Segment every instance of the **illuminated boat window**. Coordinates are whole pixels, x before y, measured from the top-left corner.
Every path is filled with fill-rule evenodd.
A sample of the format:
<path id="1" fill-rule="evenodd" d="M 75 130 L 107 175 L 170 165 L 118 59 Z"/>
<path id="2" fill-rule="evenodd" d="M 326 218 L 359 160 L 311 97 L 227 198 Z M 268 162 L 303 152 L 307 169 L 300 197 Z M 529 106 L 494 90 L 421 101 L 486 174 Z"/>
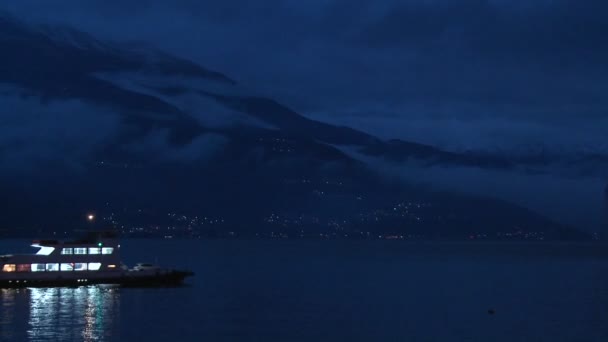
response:
<path id="1" fill-rule="evenodd" d="M 113 248 L 111 247 L 105 247 L 103 248 L 102 249 L 102 254 L 112 254 L 113 252 Z"/>
<path id="2" fill-rule="evenodd" d="M 18 264 L 17 267 L 17 272 L 30 272 L 31 270 L 31 265 L 29 264 Z"/>
<path id="3" fill-rule="evenodd" d="M 46 266 L 46 271 L 59 271 L 59 264 L 57 263 L 47 263 Z"/>
<path id="4" fill-rule="evenodd" d="M 68 263 L 62 263 L 60 266 L 60 270 L 63 271 L 73 271 L 74 267 L 74 264 Z"/>
<path id="5" fill-rule="evenodd" d="M 63 248 L 61 254 L 64 255 L 72 255 L 73 253 L 73 248 Z"/>
<path id="6" fill-rule="evenodd" d="M 100 269 L 101 267 L 101 263 L 89 263 L 88 266 L 89 271 L 96 271 Z"/>
<path id="7" fill-rule="evenodd" d="M 109 269 L 115 269 L 116 267 L 117 266 L 112 264 L 107 266 Z"/>
<path id="8" fill-rule="evenodd" d="M 82 255 L 87 254 L 86 252 L 86 248 L 74 248 L 74 254 L 78 255 Z"/>
<path id="9" fill-rule="evenodd" d="M 74 266 L 74 270 L 77 271 L 86 271 L 87 269 L 87 264 L 85 263 L 75 263 Z"/>
<path id="10" fill-rule="evenodd" d="M 15 272 L 16 270 L 16 265 L 14 264 L 5 264 L 3 267 L 2 271 L 5 272 Z"/>
<path id="11" fill-rule="evenodd" d="M 101 254 L 101 252 L 100 248 L 96 247 L 92 248 L 89 248 L 89 254 Z"/>
<path id="12" fill-rule="evenodd" d="M 45 264 L 31 264 L 31 271 L 34 272 L 41 272 L 45 271 Z"/>

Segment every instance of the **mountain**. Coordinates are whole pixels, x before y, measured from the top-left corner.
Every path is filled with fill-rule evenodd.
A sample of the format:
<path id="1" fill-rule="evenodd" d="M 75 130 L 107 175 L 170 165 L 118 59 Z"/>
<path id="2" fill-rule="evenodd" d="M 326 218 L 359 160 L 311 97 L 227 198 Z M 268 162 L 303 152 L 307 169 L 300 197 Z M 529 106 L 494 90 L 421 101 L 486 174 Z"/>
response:
<path id="1" fill-rule="evenodd" d="M 386 141 L 354 129 L 312 120 L 275 101 L 243 87 L 224 74 L 203 68 L 192 62 L 157 51 L 102 42 L 80 31 L 63 28 L 29 26 L 10 16 L 0 15 L 0 98 L 6 110 L 0 117 L 7 124 L 0 142 L 0 202 L 2 210 L 0 228 L 7 232 L 51 231 L 63 234 L 80 222 L 83 212 L 95 210 L 107 225 L 114 225 L 128 234 L 201 236 L 234 235 L 355 237 L 386 236 L 431 238 L 516 238 L 533 239 L 580 238 L 584 235 L 515 205 L 493 199 L 433 191 L 414 184 L 406 184 L 381 177 L 364 162 L 345 152 L 349 148 L 369 158 L 397 162 L 412 160 L 428 165 L 460 166 L 506 170 L 516 166 L 510 159 L 488 155 L 448 152 L 431 146 L 396 140 Z"/>
<path id="2" fill-rule="evenodd" d="M 599 144 L 577 145 L 551 145 L 540 143 L 530 144 L 517 145 L 509 148 L 499 147 L 491 149 L 456 152 L 468 155 L 472 158 L 482 157 L 483 158 L 495 158 L 502 161 L 508 161 L 513 165 L 525 167 L 536 172 L 541 172 L 557 174 L 569 177 L 593 177 L 604 178 L 608 173 L 608 147 Z"/>

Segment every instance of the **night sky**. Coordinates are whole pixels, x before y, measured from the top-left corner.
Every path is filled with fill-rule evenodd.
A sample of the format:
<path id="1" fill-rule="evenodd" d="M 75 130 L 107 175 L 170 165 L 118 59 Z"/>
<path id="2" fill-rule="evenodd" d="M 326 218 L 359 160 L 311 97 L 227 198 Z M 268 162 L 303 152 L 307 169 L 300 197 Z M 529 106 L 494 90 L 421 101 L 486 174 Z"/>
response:
<path id="1" fill-rule="evenodd" d="M 272 98 L 311 118 L 360 129 L 384 139 L 395 138 L 429 144 L 453 151 L 475 151 L 509 153 L 542 149 L 571 158 L 587 153 L 608 156 L 608 98 L 606 94 L 608 79 L 608 2 L 600 0 L 577 1 L 543 0 L 532 1 L 478 0 L 455 1 L 275 0 L 260 1 L 140 0 L 69 0 L 47 1 L 21 0 L 2 3 L 0 9 L 33 24 L 64 25 L 87 32 L 101 39 L 152 46 L 225 74 L 253 92 Z M 442 183 L 446 187 L 505 198 L 528 206 L 569 223 L 582 221 L 596 227 L 601 224 L 602 197 L 608 169 L 574 175 L 557 168 L 545 175 L 460 169 L 454 170 L 422 170 L 402 165 L 377 165 L 384 173 Z M 106 117 L 100 122 L 79 121 L 79 125 L 113 126 L 112 117 Z M 83 139 L 93 144 L 106 138 L 102 133 L 96 137 Z M 7 135 L 22 133 L 14 130 L 3 133 Z M 71 115 L 62 109 L 60 115 Z"/>

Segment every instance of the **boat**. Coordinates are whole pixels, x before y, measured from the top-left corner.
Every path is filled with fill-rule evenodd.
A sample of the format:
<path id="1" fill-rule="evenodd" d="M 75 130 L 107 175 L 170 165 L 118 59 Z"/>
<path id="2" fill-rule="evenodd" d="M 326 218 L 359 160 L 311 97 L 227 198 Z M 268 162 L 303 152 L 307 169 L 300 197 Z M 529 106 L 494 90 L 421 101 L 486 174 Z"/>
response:
<path id="1" fill-rule="evenodd" d="M 39 249 L 35 254 L 5 255 L 0 255 L 0 288 L 31 287 L 54 287 L 77 286 L 96 284 L 110 284 L 141 287 L 150 286 L 173 286 L 182 284 L 186 277 L 193 276 L 194 272 L 188 271 L 164 268 L 140 262 L 135 268 L 128 268 L 121 260 L 120 256 L 121 246 L 117 233 L 110 231 L 92 232 L 88 231 L 82 239 L 63 242 L 55 240 L 35 240 L 31 246 Z"/>

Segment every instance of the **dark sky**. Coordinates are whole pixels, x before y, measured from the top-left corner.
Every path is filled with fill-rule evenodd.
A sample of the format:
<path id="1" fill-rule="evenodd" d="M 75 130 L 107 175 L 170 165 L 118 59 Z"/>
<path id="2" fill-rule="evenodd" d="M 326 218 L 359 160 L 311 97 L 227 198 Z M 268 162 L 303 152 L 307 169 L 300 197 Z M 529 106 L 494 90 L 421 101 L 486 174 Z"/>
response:
<path id="1" fill-rule="evenodd" d="M 542 143 L 561 148 L 593 147 L 608 150 L 607 128 L 608 40 L 607 2 L 600 0 L 538 0 L 534 1 L 478 0 L 449 1 L 359 0 L 270 0 L 260 1 L 238 0 L 211 1 L 191 0 L 87 0 L 22 0 L 3 3 L 0 8 L 35 23 L 65 24 L 105 39 L 143 42 L 193 60 L 204 66 L 224 73 L 250 88 L 281 101 L 308 116 L 361 128 L 384 137 L 395 137 L 432 143 L 455 149 L 466 147 L 481 148 L 507 147 L 530 143 Z"/>

